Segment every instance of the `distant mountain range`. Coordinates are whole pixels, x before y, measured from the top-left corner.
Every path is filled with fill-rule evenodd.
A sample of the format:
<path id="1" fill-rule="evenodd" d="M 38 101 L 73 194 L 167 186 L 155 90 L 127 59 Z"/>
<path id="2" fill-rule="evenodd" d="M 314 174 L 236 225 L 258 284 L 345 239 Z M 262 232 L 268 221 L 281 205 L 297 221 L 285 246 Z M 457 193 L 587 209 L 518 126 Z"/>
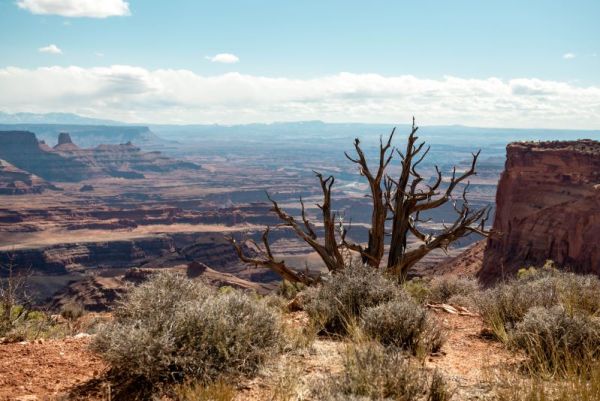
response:
<path id="1" fill-rule="evenodd" d="M 268 143 L 292 148 L 306 146 L 318 146 L 338 144 L 351 144 L 353 137 L 359 137 L 375 146 L 379 135 L 388 135 L 394 124 L 348 123 L 327 123 L 320 121 L 279 122 L 236 125 L 202 124 L 181 125 L 153 124 L 142 126 L 110 120 L 90 118 L 70 113 L 16 113 L 12 114 L 0 112 L 0 129 L 18 129 L 29 130 L 36 133 L 38 138 L 53 142 L 60 131 L 69 132 L 75 141 L 83 146 L 95 146 L 101 143 L 123 143 L 130 141 L 147 149 L 157 146 L 178 147 L 177 143 L 228 147 L 240 145 L 249 146 Z M 432 144 L 440 144 L 452 146 L 487 147 L 491 146 L 503 149 L 506 144 L 513 141 L 536 140 L 549 140 L 600 139 L 600 130 L 526 129 L 471 127 L 459 125 L 447 126 L 421 126 L 420 138 Z M 404 138 L 410 129 L 409 124 L 396 125 L 398 130 L 397 139 Z"/>
<path id="2" fill-rule="evenodd" d="M 80 116 L 76 114 L 68 113 L 45 113 L 41 114 L 37 113 L 22 112 L 13 114 L 0 111 L 0 124 L 70 124 L 105 125 L 126 125 L 124 123 L 112 120 L 102 119 L 98 119 Z"/>
<path id="3" fill-rule="evenodd" d="M 75 142 L 82 147 L 92 147 L 104 144 L 123 144 L 131 142 L 147 150 L 162 150 L 162 147 L 173 142 L 159 137 L 146 126 L 133 125 L 111 120 L 89 118 L 69 113 L 47 113 L 43 114 L 31 113 L 16 113 L 12 114 L 0 112 L 0 131 L 10 131 L 14 130 L 29 131 L 35 133 L 38 139 L 45 141 L 49 146 L 55 146 L 58 135 L 62 132 L 69 133 Z"/>

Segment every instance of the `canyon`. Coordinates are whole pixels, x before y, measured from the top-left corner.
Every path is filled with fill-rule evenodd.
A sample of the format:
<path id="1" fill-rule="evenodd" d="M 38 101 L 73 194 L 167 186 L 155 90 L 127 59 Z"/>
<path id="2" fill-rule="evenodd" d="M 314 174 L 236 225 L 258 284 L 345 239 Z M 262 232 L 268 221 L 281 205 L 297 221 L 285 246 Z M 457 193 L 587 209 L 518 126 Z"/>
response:
<path id="1" fill-rule="evenodd" d="M 342 217 L 353 224 L 347 237 L 358 242 L 366 241 L 371 212 L 362 176 L 343 156 L 339 139 L 317 145 L 311 135 L 305 143 L 290 142 L 287 148 L 278 142 L 230 142 L 209 136 L 167 149 L 166 155 L 130 143 L 97 144 L 91 135 L 88 139 L 94 147 L 82 148 L 65 131 L 53 140 L 38 140 L 37 133 L 14 131 L 0 132 L 1 152 L 0 189 L 5 188 L 0 200 L 0 265 L 12 265 L 29 273 L 38 301 L 55 308 L 73 299 L 92 310 L 101 310 L 130 283 L 127 278 L 135 268 L 145 272 L 167 269 L 197 276 L 219 285 L 230 285 L 265 292 L 278 286 L 278 277 L 269 270 L 241 264 L 226 238 L 259 240 L 264 226 L 271 226 L 272 252 L 296 269 L 323 270 L 319 257 L 288 230 L 279 226 L 265 195 L 266 190 L 292 215 L 300 214 L 299 196 L 305 200 L 307 217 L 318 222 L 321 195 L 312 170 L 325 171 L 337 177 L 332 201 Z M 516 271 L 522 263 L 542 264 L 548 257 L 568 264 L 574 260 L 574 244 L 566 254 L 558 244 L 572 240 L 578 229 L 557 228 L 556 211 L 536 220 L 526 216 L 569 202 L 577 206 L 578 213 L 561 215 L 560 219 L 587 221 L 592 228 L 598 214 L 593 189 L 597 182 L 596 142 L 579 141 L 570 146 L 578 149 L 570 157 L 560 142 L 551 149 L 537 143 L 515 143 L 508 145 L 508 158 L 497 196 L 500 209 L 494 223 L 496 233 L 504 233 L 507 227 L 521 227 L 508 236 L 482 240 L 474 235 L 453 245 L 446 251 L 434 251 L 410 272 L 411 277 L 450 273 L 481 276 L 482 280 L 493 280 Z M 492 206 L 504 160 L 502 156 L 506 145 L 484 147 L 476 175 L 470 179 L 469 198 L 473 207 Z M 434 175 L 436 164 L 448 177 L 456 161 L 459 171 L 467 167 L 473 145 L 434 145 L 422 168 L 425 175 Z M 424 215 L 423 230 L 433 233 L 456 216 L 451 204 Z M 593 248 L 585 245 L 587 262 L 580 268 L 585 272 L 598 263 Z M 551 232 L 563 229 L 569 232 L 553 245 L 545 242 Z M 378 149 L 365 141 L 367 157 L 373 158 Z M 530 245 L 522 245 L 526 232 L 532 232 Z M 409 238 L 408 247 L 417 246 L 415 238 Z M 315 229 L 320 236 L 323 228 L 317 223 Z M 506 251 L 514 255 L 514 259 L 504 256 Z M 123 137 L 116 128 L 116 139 Z M 582 211 L 591 210 L 591 218 Z"/>

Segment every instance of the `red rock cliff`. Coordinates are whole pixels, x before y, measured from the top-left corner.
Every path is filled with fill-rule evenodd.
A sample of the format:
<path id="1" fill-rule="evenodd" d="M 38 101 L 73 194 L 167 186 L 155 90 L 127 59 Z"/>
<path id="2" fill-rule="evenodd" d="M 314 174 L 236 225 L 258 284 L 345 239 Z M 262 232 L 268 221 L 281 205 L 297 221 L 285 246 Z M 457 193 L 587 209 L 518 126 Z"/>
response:
<path id="1" fill-rule="evenodd" d="M 530 265 L 541 265 L 550 258 L 561 266 L 577 272 L 593 272 L 600 275 L 600 142 L 589 140 L 566 142 L 511 143 L 507 147 L 507 159 L 505 169 L 500 180 L 496 197 L 497 209 L 493 227 L 497 234 L 488 240 L 482 269 L 479 274 L 483 281 L 493 281 L 503 276 L 514 274 L 519 268 Z"/>

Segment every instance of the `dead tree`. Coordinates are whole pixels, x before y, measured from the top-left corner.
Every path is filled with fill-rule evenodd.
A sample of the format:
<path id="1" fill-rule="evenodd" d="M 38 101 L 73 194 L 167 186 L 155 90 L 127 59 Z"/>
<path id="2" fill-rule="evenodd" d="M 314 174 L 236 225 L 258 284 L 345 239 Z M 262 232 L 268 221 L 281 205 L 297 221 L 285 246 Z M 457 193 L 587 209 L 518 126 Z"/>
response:
<path id="1" fill-rule="evenodd" d="M 441 170 L 435 165 L 436 174 L 431 186 L 425 183 L 417 168 L 427 155 L 430 148 L 424 148 L 424 142 L 418 143 L 417 128 L 414 119 L 404 153 L 392 146 L 395 128 L 385 142 L 380 137 L 378 161 L 375 169 L 370 168 L 358 138 L 354 142 L 356 156 L 345 155 L 349 160 L 358 165 L 360 174 L 368 180 L 372 212 L 367 245 L 350 242 L 347 238 L 348 227 L 341 225 L 336 229 L 336 215 L 331 206 L 331 189 L 335 180 L 333 176 L 325 178 L 319 173 L 315 173 L 319 180 L 324 201 L 318 206 L 321 211 L 324 233 L 323 243 L 319 242 L 313 226 L 307 218 L 304 203 L 301 198 L 301 222 L 281 209 L 275 200 L 266 194 L 273 205 L 272 209 L 281 221 L 281 226 L 288 227 L 318 253 L 327 268 L 334 273 L 344 268 L 347 262 L 342 255 L 343 248 L 359 254 L 365 264 L 374 268 L 384 267 L 389 274 L 403 281 L 409 269 L 430 252 L 436 249 L 446 250 L 450 244 L 472 233 L 488 236 L 485 224 L 489 216 L 490 208 L 473 209 L 467 199 L 469 183 L 467 179 L 476 173 L 475 168 L 480 152 L 473 153 L 469 169 L 458 174 L 455 166 L 446 184 Z M 274 270 L 286 280 L 311 284 L 313 280 L 307 274 L 287 267 L 284 262 L 274 258 L 269 245 L 268 228 L 263 235 L 263 248 L 251 241 L 260 256 L 252 259 L 244 254 L 242 248 L 234 239 L 230 239 L 242 261 Z M 444 229 L 435 233 L 424 233 L 419 226 L 421 213 L 440 207 L 450 201 L 458 216 L 452 224 L 444 224 Z M 396 178 L 386 173 L 396 153 L 400 160 L 400 172 Z M 407 248 L 407 240 L 411 235 L 421 242 L 417 247 Z M 460 183 L 464 186 L 459 198 L 453 195 Z M 390 237 L 387 261 L 384 261 L 386 244 L 386 237 Z"/>
<path id="2" fill-rule="evenodd" d="M 0 334 L 8 330 L 19 320 L 23 319 L 28 312 L 27 297 L 25 292 L 27 281 L 28 271 L 22 272 L 18 272 L 15 265 L 13 256 L 9 255 L 6 265 L 0 264 Z M 15 313 L 16 306 L 21 306 Z"/>

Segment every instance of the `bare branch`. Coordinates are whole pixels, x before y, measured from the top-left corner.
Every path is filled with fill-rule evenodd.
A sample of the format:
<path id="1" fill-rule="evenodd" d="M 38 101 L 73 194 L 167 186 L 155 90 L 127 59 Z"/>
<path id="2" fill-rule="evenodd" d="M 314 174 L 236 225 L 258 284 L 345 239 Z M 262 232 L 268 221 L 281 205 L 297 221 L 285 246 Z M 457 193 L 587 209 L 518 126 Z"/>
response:
<path id="1" fill-rule="evenodd" d="M 315 281 L 306 274 L 302 272 L 297 272 L 287 267 L 283 260 L 276 260 L 273 256 L 268 239 L 270 228 L 267 227 L 262 235 L 264 249 L 261 249 L 254 241 L 250 240 L 243 241 L 252 243 L 256 248 L 259 254 L 259 257 L 250 257 L 245 254 L 241 243 L 240 245 L 232 236 L 226 237 L 228 241 L 232 244 L 240 260 L 245 263 L 268 268 L 275 272 L 285 280 L 292 282 L 300 282 L 307 285 L 311 284 Z"/>
<path id="2" fill-rule="evenodd" d="M 308 234 L 313 240 L 317 240 L 317 236 L 309 221 L 306 216 L 305 207 L 302 197 L 300 197 L 302 219 L 304 223 L 304 225 Z"/>

